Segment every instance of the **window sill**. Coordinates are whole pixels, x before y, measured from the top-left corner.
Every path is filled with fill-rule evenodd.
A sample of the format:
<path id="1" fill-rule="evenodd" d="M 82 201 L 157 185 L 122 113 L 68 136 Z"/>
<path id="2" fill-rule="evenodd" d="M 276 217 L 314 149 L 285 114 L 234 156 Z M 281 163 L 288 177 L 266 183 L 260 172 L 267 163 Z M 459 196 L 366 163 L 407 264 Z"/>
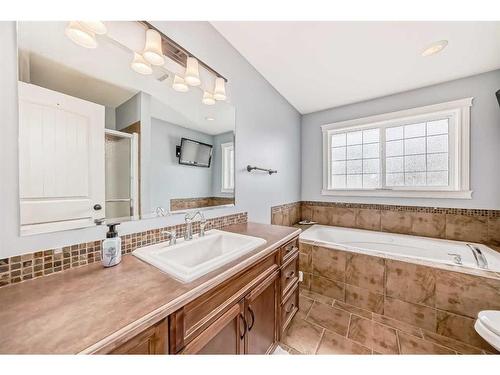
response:
<path id="1" fill-rule="evenodd" d="M 333 196 L 343 196 L 366 197 L 382 197 L 415 198 L 430 198 L 453 199 L 472 199 L 472 190 L 460 191 L 446 191 L 402 190 L 327 190 L 323 189 L 321 193 L 322 195 Z"/>

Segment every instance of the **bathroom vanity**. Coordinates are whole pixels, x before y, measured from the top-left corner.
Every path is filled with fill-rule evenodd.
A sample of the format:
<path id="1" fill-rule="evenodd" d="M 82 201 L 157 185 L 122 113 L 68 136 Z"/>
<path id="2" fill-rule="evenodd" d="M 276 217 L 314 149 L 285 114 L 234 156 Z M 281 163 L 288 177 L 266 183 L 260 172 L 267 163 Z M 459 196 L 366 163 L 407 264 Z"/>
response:
<path id="1" fill-rule="evenodd" d="M 98 263 L 0 289 L 0 296 L 4 303 L 0 312 L 0 353 L 5 353 L 160 354 L 206 354 L 213 353 L 242 354 L 265 354 L 273 351 L 283 331 L 298 309 L 298 229 L 286 227 L 247 223 L 225 227 L 224 231 L 262 238 L 267 242 L 245 255 L 189 283 L 182 283 L 131 255 L 125 255 L 121 264 L 104 270 Z"/>
<path id="2" fill-rule="evenodd" d="M 294 237 L 283 245 L 272 248 L 269 254 L 180 308 L 161 321 L 149 327 L 110 352 L 114 354 L 267 354 L 274 350 L 281 334 L 291 320 L 298 309 L 298 238 Z"/>

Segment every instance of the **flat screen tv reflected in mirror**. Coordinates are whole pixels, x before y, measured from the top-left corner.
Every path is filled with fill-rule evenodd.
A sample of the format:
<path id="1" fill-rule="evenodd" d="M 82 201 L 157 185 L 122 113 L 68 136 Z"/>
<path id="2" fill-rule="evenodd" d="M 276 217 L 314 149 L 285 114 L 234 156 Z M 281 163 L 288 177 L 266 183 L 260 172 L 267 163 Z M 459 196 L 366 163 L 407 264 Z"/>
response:
<path id="1" fill-rule="evenodd" d="M 209 168 L 211 163 L 212 151 L 213 146 L 208 144 L 185 138 L 181 138 L 180 152 L 179 157 L 179 164 L 201 167 Z"/>

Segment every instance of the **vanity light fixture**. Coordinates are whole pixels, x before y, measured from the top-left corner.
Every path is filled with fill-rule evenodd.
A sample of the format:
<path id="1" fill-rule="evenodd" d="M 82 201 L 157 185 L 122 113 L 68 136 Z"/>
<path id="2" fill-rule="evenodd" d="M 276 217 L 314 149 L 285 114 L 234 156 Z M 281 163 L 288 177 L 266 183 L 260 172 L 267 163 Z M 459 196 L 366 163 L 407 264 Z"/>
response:
<path id="1" fill-rule="evenodd" d="M 153 71 L 150 63 L 144 59 L 144 58 L 141 54 L 134 52 L 134 57 L 132 62 L 131 63 L 131 68 L 136 72 L 143 75 L 148 75 L 152 74 Z"/>
<path id="2" fill-rule="evenodd" d="M 222 77 L 217 77 L 215 80 L 215 85 L 214 94 L 213 96 L 215 100 L 221 101 L 226 100 L 225 81 Z"/>
<path id="3" fill-rule="evenodd" d="M 204 118 L 206 119 L 204 120 L 209 121 L 214 121 L 215 119 L 215 118 L 208 116 Z"/>
<path id="4" fill-rule="evenodd" d="M 158 31 L 149 28 L 146 32 L 146 41 L 144 50 L 142 54 L 145 60 L 146 60 L 151 64 L 156 66 L 160 66 L 164 65 L 165 61 L 162 50 L 162 41 L 161 36 Z"/>
<path id="5" fill-rule="evenodd" d="M 213 94 L 207 91 L 204 91 L 203 97 L 202 99 L 202 103 L 206 105 L 214 105 L 216 101 L 215 100 Z"/>
<path id="6" fill-rule="evenodd" d="M 101 21 L 78 21 L 80 24 L 94 33 L 98 35 L 103 35 L 107 33 L 107 28 L 105 24 Z"/>
<path id="7" fill-rule="evenodd" d="M 441 40 L 436 42 L 435 42 L 430 45 L 425 49 L 424 48 L 423 52 L 420 54 L 425 57 L 430 56 L 436 54 L 440 52 L 448 45 L 448 41 L 446 40 Z"/>
<path id="8" fill-rule="evenodd" d="M 175 91 L 182 92 L 186 92 L 190 89 L 189 88 L 184 79 L 184 78 L 181 77 L 175 74 L 173 82 L 172 87 Z"/>
<path id="9" fill-rule="evenodd" d="M 187 57 L 186 64 L 186 69 L 185 73 L 184 78 L 187 84 L 191 86 L 198 86 L 202 83 L 201 82 L 199 74 L 199 66 L 198 61 L 196 58 L 192 57 Z"/>
<path id="10" fill-rule="evenodd" d="M 68 25 L 65 30 L 65 33 L 68 38 L 78 45 L 82 47 L 92 49 L 97 47 L 97 41 L 95 36 L 95 32 L 87 27 L 82 23 L 78 21 L 70 21 Z"/>

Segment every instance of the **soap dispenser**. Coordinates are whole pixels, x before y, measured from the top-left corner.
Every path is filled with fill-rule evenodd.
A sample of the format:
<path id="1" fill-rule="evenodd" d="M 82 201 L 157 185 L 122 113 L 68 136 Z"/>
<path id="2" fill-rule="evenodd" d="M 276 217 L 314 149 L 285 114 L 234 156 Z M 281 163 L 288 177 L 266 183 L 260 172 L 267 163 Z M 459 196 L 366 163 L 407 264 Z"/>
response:
<path id="1" fill-rule="evenodd" d="M 104 267 L 111 267 L 117 265 L 121 260 L 121 239 L 118 235 L 116 228 L 117 224 L 108 224 L 108 231 L 106 235 L 106 239 L 102 242 L 102 255 L 101 260 Z"/>

